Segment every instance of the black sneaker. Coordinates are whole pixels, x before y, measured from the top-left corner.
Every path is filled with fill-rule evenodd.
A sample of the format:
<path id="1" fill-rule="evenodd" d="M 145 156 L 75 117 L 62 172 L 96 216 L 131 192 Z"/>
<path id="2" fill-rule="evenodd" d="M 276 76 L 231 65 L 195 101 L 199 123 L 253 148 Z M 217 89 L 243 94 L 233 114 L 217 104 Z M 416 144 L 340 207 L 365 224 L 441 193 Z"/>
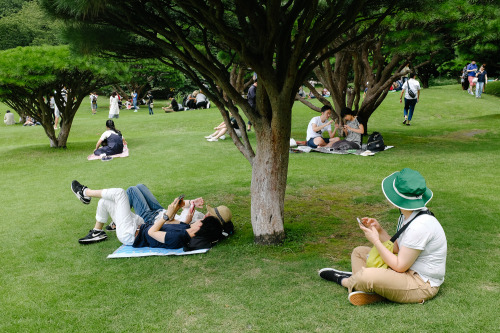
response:
<path id="1" fill-rule="evenodd" d="M 79 238 L 79 243 L 82 244 L 89 244 L 98 242 L 103 241 L 107 239 L 107 235 L 104 231 L 100 230 L 93 230 L 93 229 L 89 231 L 88 235 L 80 239 Z"/>
<path id="2" fill-rule="evenodd" d="M 116 224 L 113 222 L 111 222 L 111 223 L 107 225 L 105 229 L 108 231 L 116 231 Z"/>
<path id="3" fill-rule="evenodd" d="M 321 269 L 318 273 L 320 277 L 328 281 L 331 281 L 336 283 L 342 286 L 341 282 L 344 278 L 348 278 L 353 274 L 350 272 L 339 271 L 332 268 L 323 268 L 325 269 Z"/>
<path id="4" fill-rule="evenodd" d="M 406 124 L 407 123 L 407 119 L 406 118 L 403 122 L 403 124 Z"/>
<path id="5" fill-rule="evenodd" d="M 83 195 L 83 192 L 87 187 L 79 183 L 78 181 L 74 180 L 71 185 L 71 189 L 73 192 L 81 202 L 85 204 L 89 204 L 91 200 L 91 198 Z"/>

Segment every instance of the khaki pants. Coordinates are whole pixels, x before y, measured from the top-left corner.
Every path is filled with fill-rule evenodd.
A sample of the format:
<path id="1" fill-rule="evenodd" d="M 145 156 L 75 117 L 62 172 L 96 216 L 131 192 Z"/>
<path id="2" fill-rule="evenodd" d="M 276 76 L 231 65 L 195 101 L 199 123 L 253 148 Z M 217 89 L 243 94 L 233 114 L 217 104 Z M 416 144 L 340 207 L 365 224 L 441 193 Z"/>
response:
<path id="1" fill-rule="evenodd" d="M 353 289 L 358 291 L 373 292 L 378 294 L 393 302 L 404 303 L 423 303 L 424 301 L 433 298 L 437 293 L 440 287 L 431 287 L 430 282 L 424 282 L 415 271 L 409 270 L 403 273 L 398 273 L 391 269 L 375 268 L 366 268 L 366 259 L 371 247 L 361 246 L 354 249 L 351 256 L 351 260 L 353 275 L 345 281 L 350 293 Z"/>

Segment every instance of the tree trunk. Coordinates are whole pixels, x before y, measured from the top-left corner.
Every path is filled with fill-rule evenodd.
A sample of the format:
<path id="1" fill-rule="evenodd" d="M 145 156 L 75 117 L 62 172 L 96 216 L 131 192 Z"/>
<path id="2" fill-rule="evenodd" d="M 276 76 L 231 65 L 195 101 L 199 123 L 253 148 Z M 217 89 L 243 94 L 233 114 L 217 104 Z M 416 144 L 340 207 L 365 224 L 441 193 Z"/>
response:
<path id="1" fill-rule="evenodd" d="M 264 245 L 279 244 L 285 237 L 283 224 L 284 218 L 284 202 L 287 178 L 287 173 L 289 158 L 289 140 L 291 128 L 291 106 L 286 110 L 281 110 L 275 103 L 272 120 L 268 122 L 266 118 L 254 122 L 257 139 L 257 151 L 252 168 L 251 201 L 251 217 L 255 243 Z M 281 113 L 281 120 L 277 115 Z"/>

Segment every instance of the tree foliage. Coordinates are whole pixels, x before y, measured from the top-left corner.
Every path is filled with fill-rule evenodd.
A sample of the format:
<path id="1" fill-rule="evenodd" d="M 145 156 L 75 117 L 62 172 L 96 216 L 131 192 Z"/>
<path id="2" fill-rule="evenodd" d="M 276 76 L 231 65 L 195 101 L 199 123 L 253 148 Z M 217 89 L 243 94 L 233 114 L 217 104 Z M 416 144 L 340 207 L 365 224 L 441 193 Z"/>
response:
<path id="1" fill-rule="evenodd" d="M 62 29 L 62 23 L 57 20 L 50 20 L 39 5 L 37 1 L 20 1 L 18 5 L 22 7 L 17 10 L 13 9 L 6 15 L 0 19 L 0 50 L 4 50 L 21 46 L 56 45 L 61 44 L 62 39 L 59 36 Z"/>
<path id="2" fill-rule="evenodd" d="M 464 27 L 469 20 L 467 16 L 455 7 L 456 1 L 433 2 L 429 1 L 421 1 L 414 4 L 414 8 L 400 11 L 385 19 L 377 28 L 373 29 L 361 39 L 336 53 L 333 61 L 326 59 L 315 69 L 315 73 L 319 80 L 330 90 L 335 110 L 339 116 L 341 108 L 346 106 L 355 110 L 367 129 L 367 123 L 371 115 L 386 97 L 393 82 L 412 71 L 416 72 L 424 87 L 428 87 L 429 79 L 437 73 L 437 69 L 440 64 L 454 58 L 454 49 L 460 42 L 459 28 Z M 332 48 L 339 44 L 345 36 L 341 36 L 339 40 L 332 42 L 325 50 Z M 355 26 L 347 33 L 352 35 L 359 26 Z M 329 104 L 329 101 L 317 94 L 324 104 Z M 365 98 L 361 98 L 366 87 Z M 479 11 L 477 4 L 475 10 Z M 482 4 L 483 8 L 489 7 Z M 303 99 L 297 98 L 306 103 Z"/>
<path id="3" fill-rule="evenodd" d="M 3 0 L 1 5 L 0 8 L 0 18 L 10 15 L 19 11 L 22 7 L 24 3 L 28 2 L 28 0 Z"/>
<path id="4" fill-rule="evenodd" d="M 122 96 L 128 99 L 130 92 L 135 90 L 138 94 L 139 98 L 144 98 L 149 90 L 155 91 L 184 89 L 188 84 L 186 79 L 183 74 L 155 59 L 145 59 L 138 61 L 129 61 L 125 63 L 121 71 L 116 74 L 120 77 L 120 82 L 112 86 Z M 157 97 L 156 93 L 152 94 Z"/>
<path id="5" fill-rule="evenodd" d="M 113 80 L 118 65 L 109 63 L 97 58 L 75 56 L 70 53 L 68 46 L 38 46 L 36 47 L 20 47 L 0 52 L 0 100 L 9 106 L 22 116 L 28 115 L 41 123 L 50 141 L 51 147 L 66 147 L 67 140 L 74 117 L 83 99 L 87 97 L 91 91 Z M 61 114 L 61 130 L 57 136 L 52 123 L 53 113 L 49 107 L 48 102 L 55 91 L 55 102 Z M 64 86 L 68 91 L 66 102 L 60 92 Z"/>

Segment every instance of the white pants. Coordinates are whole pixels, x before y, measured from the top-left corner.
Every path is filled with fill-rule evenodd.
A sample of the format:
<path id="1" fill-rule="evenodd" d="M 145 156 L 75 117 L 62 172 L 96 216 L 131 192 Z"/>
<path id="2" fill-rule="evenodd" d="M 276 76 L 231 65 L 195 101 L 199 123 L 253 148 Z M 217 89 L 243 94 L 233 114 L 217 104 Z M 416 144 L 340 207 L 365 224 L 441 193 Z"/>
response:
<path id="1" fill-rule="evenodd" d="M 141 217 L 133 213 L 130 209 L 129 199 L 124 189 L 119 188 L 103 189 L 102 192 L 102 198 L 99 200 L 96 212 L 96 221 L 102 223 L 107 223 L 109 215 L 116 226 L 116 234 L 119 241 L 126 245 L 132 245 L 134 241 L 136 229 L 145 222 Z"/>

